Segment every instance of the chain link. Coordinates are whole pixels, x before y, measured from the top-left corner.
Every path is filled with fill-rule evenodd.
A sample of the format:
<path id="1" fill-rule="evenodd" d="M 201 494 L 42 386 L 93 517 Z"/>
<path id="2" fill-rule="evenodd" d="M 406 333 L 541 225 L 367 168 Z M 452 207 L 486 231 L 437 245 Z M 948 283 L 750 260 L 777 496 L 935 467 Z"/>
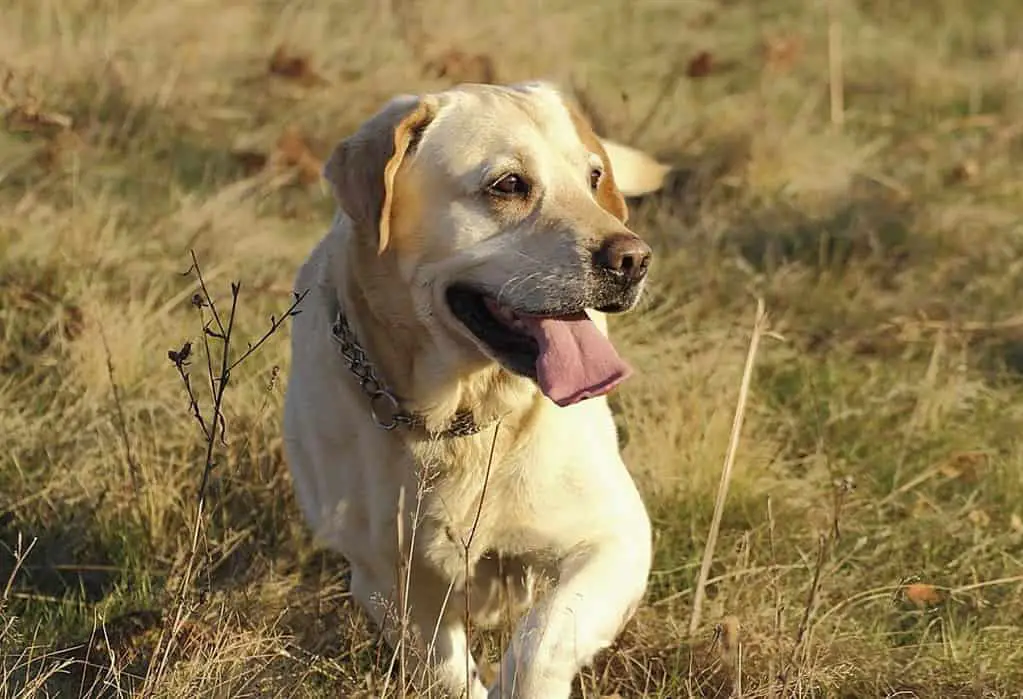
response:
<path id="1" fill-rule="evenodd" d="M 402 409 L 400 401 L 391 391 L 387 389 L 376 373 L 375 368 L 358 342 L 347 320 L 339 309 L 332 328 L 332 338 L 337 343 L 339 351 L 349 370 L 359 381 L 360 387 L 369 399 L 369 409 L 375 423 L 381 428 L 389 431 L 401 426 L 408 428 L 425 428 L 425 420 L 420 416 Z M 435 436 L 454 437 L 470 436 L 480 432 L 482 428 L 476 421 L 471 411 L 458 412 L 447 429 Z"/>

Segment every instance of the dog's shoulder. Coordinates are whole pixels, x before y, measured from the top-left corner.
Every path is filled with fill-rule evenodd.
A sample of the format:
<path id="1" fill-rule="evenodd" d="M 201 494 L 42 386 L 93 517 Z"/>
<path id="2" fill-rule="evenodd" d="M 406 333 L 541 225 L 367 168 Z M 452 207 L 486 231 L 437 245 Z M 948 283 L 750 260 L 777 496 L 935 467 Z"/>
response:
<path id="1" fill-rule="evenodd" d="M 293 282 L 293 292 L 300 294 L 321 285 L 330 283 L 332 268 L 336 266 L 338 257 L 343 251 L 343 238 L 347 236 L 350 225 L 350 221 L 339 208 L 334 216 L 332 223 L 326 235 L 322 236 L 299 267 Z"/>

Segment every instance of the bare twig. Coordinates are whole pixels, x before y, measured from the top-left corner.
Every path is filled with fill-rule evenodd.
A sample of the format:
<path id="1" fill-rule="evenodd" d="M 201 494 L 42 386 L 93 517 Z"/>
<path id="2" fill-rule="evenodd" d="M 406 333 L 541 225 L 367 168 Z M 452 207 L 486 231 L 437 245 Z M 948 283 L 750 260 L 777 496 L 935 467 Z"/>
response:
<path id="1" fill-rule="evenodd" d="M 214 453 L 218 425 L 220 429 L 220 440 L 224 440 L 225 426 L 222 410 L 224 398 L 231 374 L 229 363 L 230 344 L 236 315 L 238 298 L 240 291 L 240 284 L 236 282 L 231 284 L 231 305 L 227 327 L 222 339 L 223 343 L 221 354 L 221 367 L 219 376 L 217 380 L 217 391 L 214 398 L 210 437 L 207 444 L 204 466 L 197 499 L 201 513 L 210 474 L 215 466 Z M 196 270 L 197 275 L 201 280 L 201 274 L 197 265 Z M 216 317 L 215 307 L 211 304 L 211 309 Z M 198 531 L 199 525 L 197 520 L 196 531 Z"/>
<path id="2" fill-rule="evenodd" d="M 37 538 L 33 537 L 32 541 L 24 545 L 21 532 L 19 531 L 13 555 L 14 559 L 12 568 L 4 587 L 2 595 L 0 595 L 0 611 L 4 610 L 9 599 L 11 598 L 13 586 L 18 573 L 23 566 L 29 555 L 37 542 Z"/>
<path id="3" fill-rule="evenodd" d="M 840 524 L 843 506 L 844 506 L 849 496 L 855 489 L 855 482 L 852 476 L 847 475 L 834 481 L 833 496 L 832 529 L 831 535 L 836 543 L 841 539 L 841 528 Z"/>
<path id="4" fill-rule="evenodd" d="M 274 334 L 275 334 L 284 323 L 287 318 L 295 316 L 301 312 L 298 308 L 299 305 L 309 292 L 309 288 L 300 293 L 298 292 L 293 292 L 293 302 L 281 318 L 271 315 L 271 324 L 269 329 L 254 343 L 249 343 L 245 352 L 228 367 L 229 371 L 234 369 L 243 362 L 257 350 Z"/>
<path id="5" fill-rule="evenodd" d="M 108 376 L 113 394 L 117 426 L 130 476 L 133 491 L 137 496 L 139 493 L 139 467 L 132 451 L 121 394 L 115 376 L 112 354 L 103 328 L 100 324 L 100 335 L 104 349 Z"/>
<path id="6" fill-rule="evenodd" d="M 803 615 L 797 628 L 796 645 L 793 651 L 793 656 L 803 643 L 811 623 L 813 610 L 816 605 L 816 599 L 820 583 L 828 548 L 828 541 L 826 536 L 821 534 L 818 541 L 818 552 L 814 572 Z"/>
<path id="7" fill-rule="evenodd" d="M 775 680 L 782 647 L 781 642 L 783 619 L 783 604 L 780 586 L 780 576 L 776 573 L 772 576 L 771 585 L 772 583 L 775 613 L 774 618 L 774 646 L 770 657 L 768 675 L 769 680 L 768 695 L 769 699 L 773 699 L 776 695 Z M 767 501 L 767 507 L 769 526 L 769 544 L 772 567 L 776 565 L 777 556 L 775 520 L 772 501 L 768 496 Z"/>
<path id="8" fill-rule="evenodd" d="M 758 298 L 753 329 L 743 374 L 728 447 L 720 480 L 710 529 L 705 547 L 700 571 L 694 597 L 689 629 L 689 635 L 695 635 L 700 623 L 703 603 L 726 498 L 740 438 L 748 395 L 758 348 L 766 323 L 766 314 L 763 300 Z"/>
<path id="9" fill-rule="evenodd" d="M 231 282 L 231 306 L 225 323 L 209 290 L 194 249 L 191 253 L 192 264 L 185 274 L 195 276 L 201 290 L 192 297 L 192 302 L 199 312 L 213 407 L 209 415 L 203 416 L 187 370 L 192 350 L 191 342 L 184 343 L 180 349 L 168 352 L 168 357 L 179 374 L 189 399 L 189 411 L 199 425 L 205 442 L 205 452 L 202 472 L 196 499 L 196 513 L 184 571 L 177 592 L 177 603 L 173 617 L 163 627 L 151 657 L 160 659 L 155 671 L 147 673 L 141 694 L 144 698 L 151 696 L 160 678 L 164 675 L 175 640 L 190 613 L 186 608 L 187 593 L 192 582 L 199 544 L 207 512 L 207 491 L 212 473 L 217 463 L 215 453 L 218 444 L 226 446 L 227 424 L 223 409 L 227 389 L 231 382 L 232 372 L 270 338 L 283 324 L 284 319 L 299 314 L 298 305 L 306 294 L 296 294 L 294 301 L 280 320 L 272 316 L 270 329 L 235 360 L 230 357 L 241 286 L 239 282 Z M 213 341 L 220 342 L 219 367 L 214 367 Z M 276 381 L 278 371 L 275 367 L 270 384 L 271 390 Z M 209 308 L 212 320 L 206 321 L 204 308 Z"/>
<path id="10" fill-rule="evenodd" d="M 403 697 L 408 688 L 406 655 L 409 629 L 408 619 L 409 615 L 408 602 L 410 592 L 412 565 L 419 522 L 421 517 L 421 510 L 427 488 L 428 474 L 420 472 L 416 494 L 416 506 L 413 512 L 408 540 L 408 553 L 405 552 L 405 490 L 403 486 L 399 489 L 399 497 L 396 521 L 397 549 L 397 581 L 396 590 L 399 619 L 399 637 L 397 645 L 393 650 L 381 692 L 381 696 L 386 696 L 395 663 L 399 663 L 400 689 Z M 426 645 L 426 653 L 429 658 L 435 645 L 440 625 L 440 617 L 443 616 L 447 601 L 447 595 L 441 607 L 432 638 Z M 453 586 L 448 586 L 449 595 Z"/>
<path id="11" fill-rule="evenodd" d="M 200 268 L 197 257 L 194 250 L 190 250 L 190 255 L 192 260 L 192 264 L 189 269 L 182 273 L 182 276 L 186 276 L 195 275 L 199 283 L 201 292 L 201 297 L 193 296 L 193 304 L 201 307 L 203 301 L 210 306 L 215 321 L 222 337 L 226 333 L 226 329 L 220 319 L 219 313 L 208 289 Z"/>
<path id="12" fill-rule="evenodd" d="M 220 332 L 215 332 L 206 324 L 203 328 L 204 335 L 222 340 L 221 373 L 216 381 L 211 382 L 215 387 L 212 416 L 209 421 L 209 429 L 206 433 L 206 449 L 202 474 L 197 496 L 196 516 L 192 532 L 191 543 L 178 593 L 178 602 L 169 638 L 164 646 L 156 677 L 162 676 L 168 663 L 174 640 L 187 615 L 184 608 L 187 590 L 190 585 L 204 519 L 206 500 L 205 496 L 211 472 L 216 464 L 213 457 L 218 437 L 218 427 L 222 441 L 225 424 L 222 415 L 223 399 L 230 379 L 229 362 L 230 339 L 233 331 L 240 284 L 235 282 L 231 283 L 232 302 L 227 327 L 223 325 L 215 303 L 209 293 L 194 251 L 192 251 L 193 266 L 189 269 L 194 272 Z M 167 630 L 165 626 L 157 645 L 157 653 Z M 212 357 L 207 353 L 208 366 L 212 367 Z M 202 313 L 202 305 L 196 304 Z"/>
<path id="13" fill-rule="evenodd" d="M 408 621 L 408 607 L 407 588 L 402 581 L 410 578 L 411 560 L 412 553 L 411 549 L 407 561 L 404 552 L 405 490 L 403 484 L 399 490 L 398 510 L 396 516 L 396 525 L 398 552 L 397 561 L 397 587 L 400 634 L 396 651 L 399 663 L 400 692 L 405 692 L 407 687 L 406 663 L 406 651 L 409 626 Z"/>
<path id="14" fill-rule="evenodd" d="M 789 696 L 790 671 L 797 661 L 802 651 L 813 620 L 813 612 L 816 607 L 819 590 L 828 549 L 828 536 L 822 532 L 818 539 L 818 550 L 812 579 L 801 619 L 797 628 L 795 642 L 790 653 L 787 664 L 782 674 L 783 690 L 782 688 L 782 697 Z"/>
<path id="15" fill-rule="evenodd" d="M 496 448 L 497 440 L 502 421 L 498 421 L 495 426 L 485 471 L 483 483 L 477 508 L 472 525 L 467 538 L 463 541 L 464 551 L 465 579 L 464 606 L 464 621 L 466 636 L 466 651 L 465 666 L 467 682 L 472 682 L 471 667 L 472 663 L 471 646 L 471 616 L 470 611 L 471 607 L 470 582 L 470 548 L 478 527 L 490 478 L 491 470 Z"/>
<path id="16" fill-rule="evenodd" d="M 840 0 L 828 0 L 827 4 L 828 22 L 828 57 L 830 110 L 831 122 L 834 127 L 841 129 L 844 123 L 844 85 L 842 43 L 842 27 L 837 15 L 836 3 Z"/>
<path id="17" fill-rule="evenodd" d="M 202 430 L 204 438 L 208 440 L 210 436 L 210 431 L 202 414 L 190 380 L 190 376 L 186 370 L 189 365 L 189 357 L 191 356 L 192 346 L 191 342 L 185 342 L 179 350 L 168 350 L 168 357 L 174 364 L 185 387 L 189 400 L 189 409 Z"/>

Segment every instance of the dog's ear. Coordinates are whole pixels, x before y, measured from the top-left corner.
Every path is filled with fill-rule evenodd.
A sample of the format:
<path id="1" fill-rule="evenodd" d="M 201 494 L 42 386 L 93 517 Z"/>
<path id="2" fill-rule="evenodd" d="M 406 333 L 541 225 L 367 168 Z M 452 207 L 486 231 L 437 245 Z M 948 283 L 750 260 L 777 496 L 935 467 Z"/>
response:
<path id="1" fill-rule="evenodd" d="M 638 197 L 656 192 L 663 188 L 667 176 L 671 170 L 671 166 L 663 164 L 643 151 L 616 142 L 606 138 L 600 138 L 610 161 L 614 164 L 617 185 L 625 197 Z"/>
<path id="2" fill-rule="evenodd" d="M 603 162 L 604 172 L 597 189 L 596 198 L 600 206 L 624 223 L 628 220 L 628 209 L 625 199 L 616 182 L 613 164 L 601 140 L 594 131 L 590 122 L 578 104 L 570 98 L 562 95 L 562 100 L 569 114 L 581 141 L 590 151 L 598 155 Z"/>
<path id="3" fill-rule="evenodd" d="M 354 133 L 337 145 L 324 166 L 323 175 L 330 184 L 338 204 L 360 229 L 377 231 L 377 249 L 380 254 L 386 250 L 390 236 L 391 211 L 395 176 L 406 156 L 414 151 L 423 131 L 436 114 L 437 104 L 432 98 L 403 95 L 393 98 Z"/>

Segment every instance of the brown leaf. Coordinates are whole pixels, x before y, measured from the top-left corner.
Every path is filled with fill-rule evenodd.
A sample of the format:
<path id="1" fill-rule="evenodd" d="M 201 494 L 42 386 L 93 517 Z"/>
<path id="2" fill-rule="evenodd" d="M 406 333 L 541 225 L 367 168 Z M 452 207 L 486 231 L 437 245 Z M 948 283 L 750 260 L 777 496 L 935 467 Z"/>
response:
<path id="1" fill-rule="evenodd" d="M 73 123 L 71 117 L 58 112 L 42 111 L 36 103 L 17 104 L 6 112 L 5 119 L 5 126 L 10 131 L 28 132 L 46 134 L 51 134 L 55 131 L 70 129 Z"/>
<path id="2" fill-rule="evenodd" d="M 311 184 L 317 182 L 320 178 L 323 165 L 321 160 L 314 152 L 306 135 L 296 128 L 290 127 L 284 131 L 277 141 L 274 151 L 269 160 L 270 165 L 279 169 L 293 169 L 297 171 L 299 181 L 304 184 Z"/>
<path id="3" fill-rule="evenodd" d="M 86 143 L 76 132 L 69 129 L 61 129 L 48 138 L 45 146 L 40 152 L 36 160 L 45 167 L 58 167 L 68 162 L 68 157 L 80 153 L 86 149 Z"/>
<path id="4" fill-rule="evenodd" d="M 425 63 L 424 68 L 424 75 L 431 78 L 446 79 L 454 83 L 475 83 L 492 84 L 497 81 L 496 69 L 490 56 L 486 54 L 474 54 L 455 49 L 448 49 Z"/>
<path id="5" fill-rule="evenodd" d="M 977 528 L 985 528 L 990 524 L 991 520 L 990 516 L 983 510 L 979 509 L 974 509 L 968 514 L 968 518 Z"/>
<path id="6" fill-rule="evenodd" d="M 265 168 L 269 160 L 269 156 L 265 153 L 254 150 L 243 150 L 232 151 L 231 156 L 237 162 L 241 168 L 243 173 L 248 177 L 256 174 Z"/>
<path id="7" fill-rule="evenodd" d="M 799 59 L 803 52 L 804 44 L 802 36 L 776 36 L 774 37 L 765 37 L 763 46 L 764 61 L 768 69 L 783 72 L 789 70 Z"/>
<path id="8" fill-rule="evenodd" d="M 1016 533 L 1023 533 L 1023 518 L 1021 518 L 1019 514 L 1013 513 L 1010 517 L 1010 528 Z"/>
<path id="9" fill-rule="evenodd" d="M 314 71 L 309 58 L 305 56 L 292 53 L 283 45 L 279 45 L 274 51 L 270 59 L 268 69 L 270 74 L 285 79 L 295 82 L 308 87 L 326 84 L 328 82 Z"/>
<path id="10" fill-rule="evenodd" d="M 719 651 L 721 659 L 727 668 L 735 669 L 739 656 L 739 650 L 741 627 L 738 617 L 729 614 L 715 627 L 715 634 L 719 642 Z"/>
<path id="11" fill-rule="evenodd" d="M 970 451 L 966 452 L 957 452 L 950 455 L 946 461 L 939 466 L 939 472 L 948 479 L 960 479 L 971 483 L 978 482 L 982 476 L 982 472 L 987 465 L 988 459 L 988 453 L 981 451 Z"/>
<path id="12" fill-rule="evenodd" d="M 945 181 L 948 185 L 965 183 L 974 180 L 980 173 L 980 167 L 978 162 L 971 158 L 967 158 L 958 164 L 949 171 L 945 177 Z"/>
<path id="13" fill-rule="evenodd" d="M 905 599 L 920 608 L 932 606 L 941 602 L 942 596 L 938 589 L 932 585 L 924 583 L 914 583 L 907 585 L 904 589 L 904 593 Z"/>
<path id="14" fill-rule="evenodd" d="M 3 119 L 5 128 L 12 132 L 26 132 L 51 138 L 63 131 L 72 129 L 73 121 L 70 116 L 57 111 L 44 109 L 43 100 L 36 95 L 30 84 L 25 81 L 19 81 L 16 87 L 16 76 L 13 70 L 7 70 L 0 82 L 0 104 L 4 109 Z"/>
<path id="15" fill-rule="evenodd" d="M 712 55 L 707 51 L 702 51 L 691 58 L 687 65 L 686 74 L 689 78 L 697 79 L 709 76 L 713 71 L 715 67 L 715 62 Z"/>

